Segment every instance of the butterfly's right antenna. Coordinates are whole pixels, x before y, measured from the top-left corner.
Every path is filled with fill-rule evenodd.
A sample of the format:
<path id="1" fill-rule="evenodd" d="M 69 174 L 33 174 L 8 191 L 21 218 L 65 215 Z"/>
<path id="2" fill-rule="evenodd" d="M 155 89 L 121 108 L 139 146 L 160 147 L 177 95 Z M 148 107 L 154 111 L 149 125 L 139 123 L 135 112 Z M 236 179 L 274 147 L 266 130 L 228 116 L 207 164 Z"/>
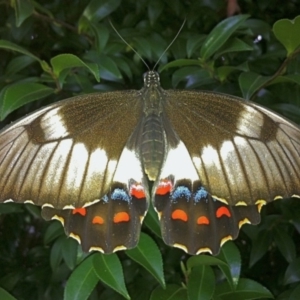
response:
<path id="1" fill-rule="evenodd" d="M 154 64 L 153 70 L 155 69 L 159 62 L 162 58 L 164 54 L 165 54 L 175 41 L 179 35 L 183 28 L 186 22 L 186 20 L 185 18 L 179 30 L 178 31 L 178 32 L 171 42 L 168 46 L 164 51 L 160 57 L 159 58 L 155 65 Z"/>
<path id="2" fill-rule="evenodd" d="M 114 26 L 111 21 L 110 19 L 109 22 L 111 26 L 116 33 L 123 42 L 137 55 L 148 69 L 150 72 L 150 68 L 149 66 L 137 51 L 124 39 Z"/>

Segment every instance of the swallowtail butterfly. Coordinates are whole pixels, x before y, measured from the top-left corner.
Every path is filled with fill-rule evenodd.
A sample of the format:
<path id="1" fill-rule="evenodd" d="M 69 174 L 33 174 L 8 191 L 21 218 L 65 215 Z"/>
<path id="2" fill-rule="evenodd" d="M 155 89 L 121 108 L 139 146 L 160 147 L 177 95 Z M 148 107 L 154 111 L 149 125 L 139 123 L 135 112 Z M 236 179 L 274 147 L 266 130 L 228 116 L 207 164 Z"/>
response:
<path id="1" fill-rule="evenodd" d="M 240 227 L 246 223 L 259 224 L 261 207 L 268 202 L 286 197 L 300 197 L 300 129 L 282 117 L 254 103 L 242 101 L 235 97 L 212 92 L 164 90 L 160 86 L 158 73 L 149 70 L 144 77 L 144 87 L 140 90 L 119 91 L 78 96 L 45 107 L 5 128 L 0 134 L 0 202 L 31 203 L 42 206 L 42 215 L 46 220 L 57 219 L 63 224 L 67 234 L 80 242 L 84 251 L 96 250 L 107 253 L 134 247 L 138 242 L 141 226 L 151 200 L 158 214 L 163 238 L 166 244 L 180 248 L 191 254 L 206 252 L 217 254 L 223 243 L 237 237 Z M 149 181 L 154 183 L 149 191 Z"/>

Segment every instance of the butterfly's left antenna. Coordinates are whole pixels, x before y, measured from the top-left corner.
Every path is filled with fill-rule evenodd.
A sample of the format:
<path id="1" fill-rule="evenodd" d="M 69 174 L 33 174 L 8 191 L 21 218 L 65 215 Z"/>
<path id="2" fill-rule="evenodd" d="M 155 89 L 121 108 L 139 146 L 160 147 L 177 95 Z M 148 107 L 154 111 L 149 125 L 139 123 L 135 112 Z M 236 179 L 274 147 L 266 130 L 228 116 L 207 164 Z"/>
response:
<path id="1" fill-rule="evenodd" d="M 149 66 L 137 51 L 124 39 L 114 26 L 111 21 L 110 19 L 109 22 L 113 29 L 123 42 L 138 56 L 142 61 L 148 69 L 150 72 L 150 68 Z"/>

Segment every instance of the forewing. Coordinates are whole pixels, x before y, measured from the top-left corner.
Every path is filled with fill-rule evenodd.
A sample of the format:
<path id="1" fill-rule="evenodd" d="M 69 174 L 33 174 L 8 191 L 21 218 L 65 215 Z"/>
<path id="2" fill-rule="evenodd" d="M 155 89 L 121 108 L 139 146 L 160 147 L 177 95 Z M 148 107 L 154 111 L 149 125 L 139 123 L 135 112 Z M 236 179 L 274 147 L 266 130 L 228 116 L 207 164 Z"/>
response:
<path id="1" fill-rule="evenodd" d="M 5 128 L 0 134 L 0 201 L 5 202 L 11 199 L 16 202 L 31 202 L 38 205 L 50 204 L 57 209 L 69 207 L 83 207 L 100 200 L 102 196 L 108 193 L 117 166 L 118 160 L 127 141 L 139 120 L 142 105 L 137 91 L 124 91 L 118 92 L 92 94 L 79 96 L 53 104 L 38 111 Z"/>
<path id="2" fill-rule="evenodd" d="M 300 194 L 300 129 L 290 122 L 276 114 L 251 102 L 241 101 L 234 97 L 210 92 L 176 91 L 167 91 L 165 105 L 166 116 L 180 139 L 186 146 L 203 186 L 214 198 L 222 200 L 231 205 L 239 203 L 252 204 L 259 200 L 270 201 L 284 197 L 296 196 Z"/>

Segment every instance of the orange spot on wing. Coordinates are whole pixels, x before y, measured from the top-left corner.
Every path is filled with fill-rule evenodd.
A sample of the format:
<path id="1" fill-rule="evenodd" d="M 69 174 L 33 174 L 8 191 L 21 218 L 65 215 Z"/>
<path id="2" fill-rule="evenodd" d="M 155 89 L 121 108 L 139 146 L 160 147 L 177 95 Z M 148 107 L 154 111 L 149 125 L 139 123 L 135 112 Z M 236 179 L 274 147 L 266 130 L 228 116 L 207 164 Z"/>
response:
<path id="1" fill-rule="evenodd" d="M 197 219 L 197 224 L 200 225 L 208 225 L 210 223 L 208 218 L 206 216 L 202 216 Z"/>
<path id="2" fill-rule="evenodd" d="M 228 208 L 224 206 L 221 206 L 223 207 L 218 208 L 216 212 L 216 213 L 217 218 L 219 218 L 223 216 L 231 217 L 231 214 Z"/>
<path id="3" fill-rule="evenodd" d="M 83 216 L 87 215 L 86 214 L 86 209 L 84 208 L 75 208 L 74 210 L 73 208 L 72 214 L 79 214 Z"/>
<path id="4" fill-rule="evenodd" d="M 175 209 L 172 213 L 172 219 L 178 219 L 186 222 L 188 221 L 188 217 L 185 211 L 178 209 L 176 211 Z"/>
<path id="5" fill-rule="evenodd" d="M 100 225 L 104 224 L 104 219 L 103 218 L 99 216 L 95 216 L 92 221 L 92 224 L 100 224 Z"/>
<path id="6" fill-rule="evenodd" d="M 116 223 L 124 222 L 128 222 L 130 219 L 130 217 L 128 213 L 126 212 L 118 212 L 120 213 L 116 213 L 114 216 L 113 222 Z"/>
<path id="7" fill-rule="evenodd" d="M 145 194 L 143 186 L 139 184 L 132 186 L 130 191 L 131 195 L 139 199 L 145 198 Z"/>
<path id="8" fill-rule="evenodd" d="M 170 181 L 168 180 L 161 180 L 156 190 L 156 194 L 159 195 L 164 195 L 171 192 L 172 188 L 172 185 Z"/>

